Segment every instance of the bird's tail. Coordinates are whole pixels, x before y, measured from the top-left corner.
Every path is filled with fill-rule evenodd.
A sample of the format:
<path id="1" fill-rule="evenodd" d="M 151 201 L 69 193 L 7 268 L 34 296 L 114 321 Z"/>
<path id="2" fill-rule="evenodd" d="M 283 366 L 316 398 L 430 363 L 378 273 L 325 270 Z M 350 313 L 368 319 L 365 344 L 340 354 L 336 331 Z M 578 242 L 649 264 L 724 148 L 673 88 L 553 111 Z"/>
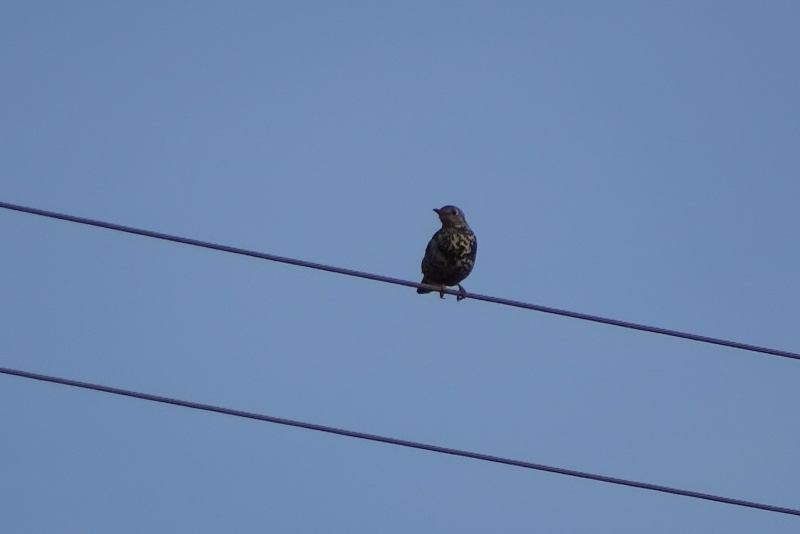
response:
<path id="1" fill-rule="evenodd" d="M 426 294 L 432 292 L 432 290 L 430 289 L 421 288 L 417 288 L 417 293 L 420 294 Z M 423 280 L 420 282 L 424 284 L 428 284 L 431 282 L 423 277 Z"/>

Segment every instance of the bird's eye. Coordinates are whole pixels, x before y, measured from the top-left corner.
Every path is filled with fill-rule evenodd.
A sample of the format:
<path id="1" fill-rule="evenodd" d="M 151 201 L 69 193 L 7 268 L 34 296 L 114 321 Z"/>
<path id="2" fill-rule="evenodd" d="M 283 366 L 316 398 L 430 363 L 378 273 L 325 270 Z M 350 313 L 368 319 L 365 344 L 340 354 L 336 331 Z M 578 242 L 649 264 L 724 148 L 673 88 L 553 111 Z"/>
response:
<path id="1" fill-rule="evenodd" d="M 451 214 L 453 215 L 457 215 L 457 213 L 458 213 L 456 209 L 451 209 Z"/>

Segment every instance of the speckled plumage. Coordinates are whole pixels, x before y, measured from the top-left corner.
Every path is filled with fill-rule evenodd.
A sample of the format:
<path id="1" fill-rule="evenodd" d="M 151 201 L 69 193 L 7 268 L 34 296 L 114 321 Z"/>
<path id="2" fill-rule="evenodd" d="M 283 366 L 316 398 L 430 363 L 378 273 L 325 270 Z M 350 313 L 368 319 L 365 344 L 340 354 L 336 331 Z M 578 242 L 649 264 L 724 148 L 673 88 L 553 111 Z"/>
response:
<path id="1" fill-rule="evenodd" d="M 433 236 L 427 246 L 421 265 L 423 276 L 422 283 L 441 287 L 440 296 L 444 298 L 444 289 L 448 286 L 458 285 L 459 290 L 458 301 L 466 297 L 466 292 L 460 284 L 471 272 L 474 266 L 477 250 L 477 241 L 475 235 L 467 224 L 463 212 L 455 206 L 448 205 L 434 210 L 439 216 L 442 226 Z M 421 294 L 430 293 L 431 289 L 418 288 L 417 292 Z"/>

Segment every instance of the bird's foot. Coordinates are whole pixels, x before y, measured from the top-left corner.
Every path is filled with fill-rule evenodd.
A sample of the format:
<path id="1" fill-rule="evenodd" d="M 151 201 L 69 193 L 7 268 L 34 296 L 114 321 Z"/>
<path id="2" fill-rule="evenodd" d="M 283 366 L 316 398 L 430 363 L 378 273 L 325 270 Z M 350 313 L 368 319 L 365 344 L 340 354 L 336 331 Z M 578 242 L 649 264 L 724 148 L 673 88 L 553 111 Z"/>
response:
<path id="1" fill-rule="evenodd" d="M 459 284 L 458 283 L 459 293 L 457 296 L 457 301 L 460 301 L 466 298 L 467 298 L 467 293 L 465 289 Z"/>
<path id="2" fill-rule="evenodd" d="M 446 286 L 442 285 L 439 292 L 440 292 L 440 298 L 443 299 L 445 298 L 445 294 Z"/>

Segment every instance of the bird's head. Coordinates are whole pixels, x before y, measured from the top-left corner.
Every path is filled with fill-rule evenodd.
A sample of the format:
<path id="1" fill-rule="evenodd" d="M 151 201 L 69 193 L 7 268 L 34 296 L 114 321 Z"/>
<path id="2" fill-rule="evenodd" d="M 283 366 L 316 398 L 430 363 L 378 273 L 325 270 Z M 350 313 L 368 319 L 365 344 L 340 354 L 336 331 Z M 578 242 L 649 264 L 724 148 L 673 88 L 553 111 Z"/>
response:
<path id="1" fill-rule="evenodd" d="M 445 227 L 454 227 L 458 228 L 463 227 L 468 227 L 463 213 L 457 206 L 447 205 L 441 208 L 432 210 L 437 213 L 444 228 Z"/>

